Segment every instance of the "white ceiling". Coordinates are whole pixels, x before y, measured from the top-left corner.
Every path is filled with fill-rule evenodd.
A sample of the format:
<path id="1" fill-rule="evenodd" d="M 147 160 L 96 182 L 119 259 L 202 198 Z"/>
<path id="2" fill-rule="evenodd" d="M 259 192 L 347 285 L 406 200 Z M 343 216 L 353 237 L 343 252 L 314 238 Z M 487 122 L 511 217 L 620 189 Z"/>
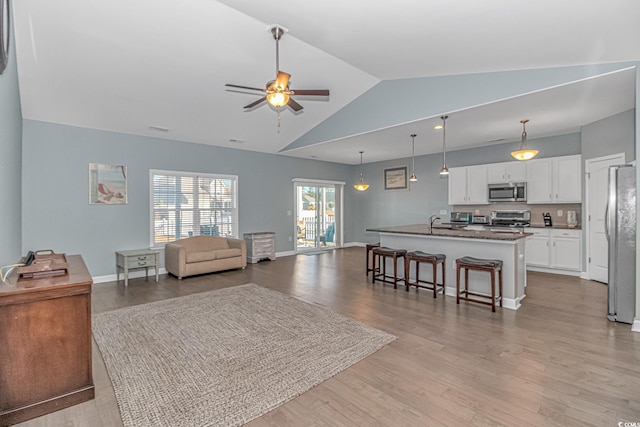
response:
<path id="1" fill-rule="evenodd" d="M 135 0 L 123 1 L 89 0 L 20 0 L 13 3 L 21 100 L 24 118 L 97 129 L 273 153 L 277 153 L 382 80 L 640 60 L 640 2 L 633 0 L 592 1 L 577 0 L 551 1 L 458 0 L 373 2 L 361 0 L 325 0 L 319 1 L 279 0 L 275 3 L 256 0 Z M 447 125 L 447 146 L 453 149 L 482 145 L 501 138 L 506 142 L 520 139 L 520 118 L 529 118 L 529 138 L 575 131 L 582 125 L 635 106 L 635 72 L 630 70 L 454 113 Z M 367 134 L 365 147 L 362 135 L 291 151 L 288 155 L 355 164 L 358 149 L 367 149 L 366 162 L 410 156 L 410 133 L 416 133 L 416 155 L 439 151 L 442 137 L 431 130 L 437 118 L 424 119 Z M 226 90 L 225 83 L 261 87 L 275 76 L 275 43 L 267 28 L 277 23 L 290 30 L 280 42 L 280 68 L 292 74 L 291 88 L 331 90 L 329 99 L 296 98 L 305 108 L 299 115 L 283 109 L 278 129 L 276 112 L 266 104 L 247 112 L 242 107 L 260 96 Z M 401 151 L 396 142 L 406 142 Z M 150 127 L 168 128 L 165 132 Z"/>

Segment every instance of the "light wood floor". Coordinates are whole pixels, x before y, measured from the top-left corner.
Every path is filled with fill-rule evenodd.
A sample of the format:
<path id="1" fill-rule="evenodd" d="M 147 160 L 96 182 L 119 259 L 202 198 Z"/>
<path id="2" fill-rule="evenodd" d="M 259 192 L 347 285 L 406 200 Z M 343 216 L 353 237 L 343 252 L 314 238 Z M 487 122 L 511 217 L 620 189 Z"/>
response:
<path id="1" fill-rule="evenodd" d="M 640 422 L 640 334 L 631 332 L 629 325 L 610 322 L 606 319 L 606 286 L 572 277 L 529 272 L 526 298 L 518 311 L 498 309 L 493 315 L 489 307 L 468 303 L 455 304 L 455 298 L 439 296 L 435 301 L 427 290 L 405 292 L 404 288 L 394 289 L 390 285 L 371 284 L 364 274 L 364 248 L 348 248 L 321 255 L 284 257 L 274 261 L 249 265 L 247 269 L 178 280 L 170 276 L 161 276 L 160 283 L 132 278 L 126 290 L 122 283 L 96 284 L 93 291 L 93 313 L 251 282 L 315 303 L 398 336 L 395 342 L 288 403 L 252 422 L 248 426 L 430 426 L 497 426 L 617 426 L 619 421 Z M 24 426 L 121 426 L 117 404 L 100 354 L 94 344 L 94 365 L 96 399 L 19 425 Z"/>

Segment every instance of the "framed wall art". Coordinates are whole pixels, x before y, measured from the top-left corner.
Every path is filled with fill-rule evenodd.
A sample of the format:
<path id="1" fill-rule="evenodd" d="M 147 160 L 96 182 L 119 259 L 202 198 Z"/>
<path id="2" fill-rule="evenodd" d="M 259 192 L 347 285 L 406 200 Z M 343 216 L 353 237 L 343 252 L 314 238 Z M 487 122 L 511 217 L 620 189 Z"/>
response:
<path id="1" fill-rule="evenodd" d="M 384 169 L 384 186 L 385 190 L 395 190 L 408 189 L 407 170 L 408 170 L 407 166 L 403 166 L 399 167 L 391 168 Z"/>
<path id="2" fill-rule="evenodd" d="M 89 204 L 127 204 L 127 167 L 122 165 L 111 165 L 107 164 L 89 163 Z"/>

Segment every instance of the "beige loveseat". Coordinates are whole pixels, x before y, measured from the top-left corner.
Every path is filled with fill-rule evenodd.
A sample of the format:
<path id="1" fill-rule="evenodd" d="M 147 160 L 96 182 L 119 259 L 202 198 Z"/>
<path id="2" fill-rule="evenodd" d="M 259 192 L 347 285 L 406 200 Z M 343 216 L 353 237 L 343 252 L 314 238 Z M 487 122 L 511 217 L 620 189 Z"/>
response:
<path id="1" fill-rule="evenodd" d="M 188 276 L 238 268 L 245 268 L 247 263 L 246 258 L 246 244 L 244 240 L 213 236 L 197 236 L 179 240 L 165 245 L 165 267 L 168 272 L 174 275 L 179 279 Z"/>

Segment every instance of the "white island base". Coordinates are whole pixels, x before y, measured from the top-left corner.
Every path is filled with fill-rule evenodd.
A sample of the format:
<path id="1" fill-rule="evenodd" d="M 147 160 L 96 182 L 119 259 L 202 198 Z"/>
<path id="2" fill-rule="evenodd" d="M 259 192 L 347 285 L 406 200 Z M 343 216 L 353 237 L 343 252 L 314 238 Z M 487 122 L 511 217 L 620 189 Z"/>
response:
<path id="1" fill-rule="evenodd" d="M 380 232 L 380 242 L 383 247 L 413 251 L 418 250 L 429 253 L 441 253 L 446 255 L 445 269 L 446 273 L 445 294 L 451 296 L 456 297 L 456 275 L 455 260 L 461 257 L 466 256 L 489 259 L 503 260 L 503 283 L 502 304 L 503 308 L 517 310 L 525 297 L 526 277 L 525 254 L 525 238 L 514 240 L 495 240 L 484 238 L 471 238 L 436 235 L 391 233 Z M 490 294 L 490 274 L 486 272 L 474 271 L 469 271 L 469 290 L 483 293 Z M 431 277 L 431 271 L 429 265 L 421 264 L 421 278 Z M 404 273 L 404 267 L 399 260 L 398 273 L 401 277 Z M 411 263 L 410 278 L 415 278 L 415 264 Z M 393 271 L 392 261 L 387 261 L 387 272 Z M 440 270 L 438 268 L 438 283 L 441 283 Z M 464 282 L 464 276 L 461 271 L 461 278 Z M 496 274 L 496 287 L 499 280 Z"/>

